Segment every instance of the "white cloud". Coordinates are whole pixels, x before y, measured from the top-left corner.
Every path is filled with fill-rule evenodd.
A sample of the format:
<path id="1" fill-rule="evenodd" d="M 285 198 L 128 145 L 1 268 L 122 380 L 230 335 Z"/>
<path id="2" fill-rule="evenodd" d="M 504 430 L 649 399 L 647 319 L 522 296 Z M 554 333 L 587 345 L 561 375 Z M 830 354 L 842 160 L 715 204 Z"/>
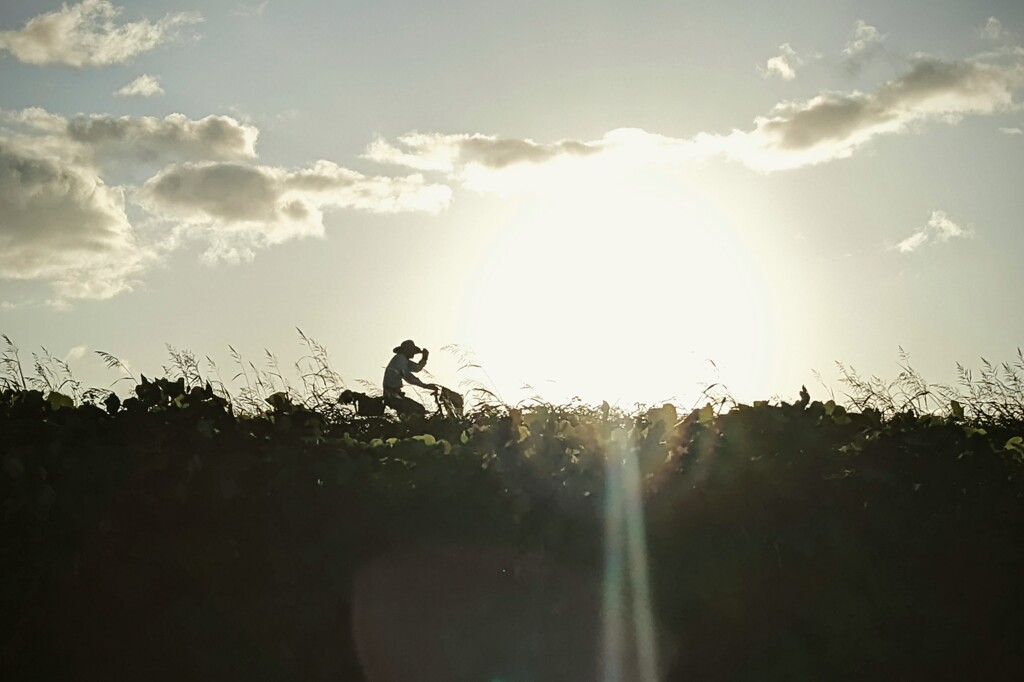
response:
<path id="1" fill-rule="evenodd" d="M 124 211 L 124 198 L 120 189 L 107 186 L 92 168 L 56 157 L 17 140 L 0 138 L 0 250 L 0 278 L 20 280 L 40 280 L 50 282 L 60 300 L 86 298 L 105 299 L 132 288 L 134 277 L 152 256 L 137 243 Z"/>
<path id="2" fill-rule="evenodd" d="M 149 97 L 166 94 L 160 85 L 158 78 L 147 74 L 143 74 L 128 84 L 113 93 L 116 96 L 134 96 Z"/>
<path id="3" fill-rule="evenodd" d="M 932 211 L 928 226 L 940 241 L 947 241 L 952 238 L 972 236 L 973 232 L 970 228 L 964 228 L 952 221 L 944 211 Z"/>
<path id="4" fill-rule="evenodd" d="M 851 57 L 871 51 L 884 41 L 887 36 L 883 34 L 875 27 L 868 24 L 862 20 L 858 20 L 855 25 L 852 37 L 843 50 L 844 55 Z"/>
<path id="5" fill-rule="evenodd" d="M 88 350 L 87 345 L 77 345 L 69 349 L 63 360 L 66 363 L 83 358 Z"/>
<path id="6" fill-rule="evenodd" d="M 1016 127 L 999 127 L 999 132 L 1009 135 L 1020 135 L 1024 134 L 1024 129 Z"/>
<path id="7" fill-rule="evenodd" d="M 806 63 L 806 58 L 801 56 L 793 49 L 789 43 L 785 43 L 779 47 L 780 54 L 774 57 L 768 59 L 765 65 L 757 67 L 759 72 L 764 78 L 776 77 L 788 81 L 795 79 L 796 75 L 796 69 Z"/>
<path id="8" fill-rule="evenodd" d="M 211 248 L 206 255 L 212 259 L 234 259 L 251 256 L 253 250 L 296 238 L 324 235 L 323 210 L 334 208 L 345 208 L 376 213 L 391 213 L 411 211 L 438 213 L 449 206 L 452 191 L 447 186 L 428 183 L 418 174 L 401 177 L 366 176 L 327 161 L 318 161 L 309 169 L 295 170 L 227 162 L 187 163 L 166 168 L 142 186 L 137 198 L 146 209 L 162 218 L 176 223 L 210 241 Z"/>
<path id="9" fill-rule="evenodd" d="M 895 245 L 894 249 L 902 253 L 909 253 L 917 250 L 933 241 L 946 242 L 954 238 L 965 238 L 973 236 L 973 229 L 969 227 L 963 227 L 952 220 L 944 211 L 933 210 L 926 225 Z"/>
<path id="10" fill-rule="evenodd" d="M 897 244 L 895 248 L 902 253 L 909 253 L 923 246 L 928 240 L 928 233 L 923 229 L 917 231 Z"/>
<path id="11" fill-rule="evenodd" d="M 0 50 L 6 50 L 22 62 L 39 65 L 62 64 L 75 67 L 102 66 L 127 62 L 137 55 L 148 51 L 175 38 L 180 27 L 202 22 L 201 14 L 193 12 L 170 14 L 155 22 L 144 20 L 117 24 L 116 20 L 123 10 L 107 0 L 84 0 L 74 5 L 63 4 L 59 10 L 42 14 L 30 19 L 21 30 L 0 32 Z"/>

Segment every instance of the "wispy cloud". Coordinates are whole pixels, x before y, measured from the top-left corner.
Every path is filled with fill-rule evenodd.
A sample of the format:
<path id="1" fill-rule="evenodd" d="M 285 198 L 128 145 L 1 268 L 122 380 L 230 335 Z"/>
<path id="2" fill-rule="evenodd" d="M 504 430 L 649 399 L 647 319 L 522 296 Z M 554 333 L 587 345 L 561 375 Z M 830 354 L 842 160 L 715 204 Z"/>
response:
<path id="1" fill-rule="evenodd" d="M 856 75 L 863 67 L 883 50 L 883 44 L 887 36 L 883 34 L 875 27 L 862 20 L 857 20 L 851 37 L 842 51 L 844 57 L 847 70 Z"/>
<path id="2" fill-rule="evenodd" d="M 757 65 L 758 72 L 765 78 L 777 77 L 783 80 L 790 81 L 795 79 L 797 69 L 818 55 L 808 56 L 800 55 L 793 49 L 789 43 L 785 43 L 779 47 L 780 54 L 768 59 L 764 66 Z"/>
<path id="3" fill-rule="evenodd" d="M 88 346 L 84 345 L 77 345 L 69 349 L 62 362 L 68 363 L 83 358 L 88 350 Z"/>
<path id="4" fill-rule="evenodd" d="M 400 177 L 367 176 L 323 160 L 306 169 L 292 170 L 274 167 L 224 162 L 191 163 L 168 167 L 148 181 L 139 192 L 137 199 L 150 212 L 175 223 L 209 242 L 208 259 L 235 260 L 252 257 L 253 250 L 297 238 L 324 235 L 323 213 L 325 209 L 351 209 L 375 213 L 420 212 L 437 213 L 448 207 L 452 192 L 447 186 L 428 182 L 419 174 Z"/>
<path id="5" fill-rule="evenodd" d="M 926 225 L 898 243 L 893 248 L 901 253 L 910 253 L 916 251 L 930 243 L 937 242 L 945 242 L 955 238 L 964 238 L 973 236 L 973 227 L 963 227 L 952 220 L 944 211 L 933 210 Z"/>
<path id="6" fill-rule="evenodd" d="M 116 96 L 133 96 L 150 97 L 166 94 L 160 84 L 158 78 L 147 74 L 143 74 L 128 84 L 113 93 Z"/>
<path id="7" fill-rule="evenodd" d="M 1010 32 L 1005 29 L 1000 21 L 994 17 L 989 17 L 984 26 L 978 30 L 979 36 L 986 40 L 993 42 L 1006 42 L 1014 40 L 1017 38 L 1016 34 Z"/>
<path id="8" fill-rule="evenodd" d="M 1003 134 L 1012 135 L 1020 135 L 1024 134 L 1024 129 L 1017 127 L 1001 127 L 997 130 Z"/>
<path id="9" fill-rule="evenodd" d="M 251 6 L 243 3 L 239 3 L 232 12 L 235 16 L 258 18 L 262 19 L 266 9 L 269 4 L 269 0 L 265 0 L 257 5 Z"/>
<path id="10" fill-rule="evenodd" d="M 180 28 L 203 21 L 201 15 L 196 12 L 169 14 L 155 22 L 143 19 L 135 22 L 116 23 L 123 10 L 107 0 L 84 0 L 76 5 L 62 5 L 59 10 L 42 14 L 30 19 L 21 30 L 0 31 L 0 50 L 5 50 L 22 62 L 37 65 L 60 64 L 76 67 L 101 66 L 123 63 L 177 37 Z"/>

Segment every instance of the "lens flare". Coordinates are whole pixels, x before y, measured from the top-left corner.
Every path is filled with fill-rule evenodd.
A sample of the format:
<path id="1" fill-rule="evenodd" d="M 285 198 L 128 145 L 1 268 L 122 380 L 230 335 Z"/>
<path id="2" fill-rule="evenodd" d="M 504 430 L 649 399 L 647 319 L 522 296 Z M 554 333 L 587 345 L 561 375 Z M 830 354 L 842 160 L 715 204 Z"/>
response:
<path id="1" fill-rule="evenodd" d="M 643 682 L 655 682 L 658 678 L 656 638 L 650 596 L 640 474 L 636 451 L 626 432 L 620 428 L 612 433 L 611 450 L 606 460 L 605 555 L 602 610 L 603 628 L 602 665 L 604 682 L 618 682 L 624 679 L 637 679 Z"/>

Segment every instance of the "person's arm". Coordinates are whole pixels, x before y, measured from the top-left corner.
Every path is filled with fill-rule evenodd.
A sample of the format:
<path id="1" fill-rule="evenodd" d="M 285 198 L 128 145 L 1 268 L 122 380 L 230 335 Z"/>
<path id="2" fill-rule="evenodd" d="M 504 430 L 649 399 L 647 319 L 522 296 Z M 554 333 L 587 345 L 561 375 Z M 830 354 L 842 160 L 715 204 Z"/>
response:
<path id="1" fill-rule="evenodd" d="M 408 373 L 421 371 L 425 367 L 429 355 L 429 351 L 423 348 L 420 362 L 412 362 L 410 359 L 407 369 Z"/>
<path id="2" fill-rule="evenodd" d="M 410 362 L 404 375 L 404 379 L 409 383 L 427 389 L 434 389 L 436 384 L 422 382 L 419 378 L 415 376 L 414 372 L 419 372 L 425 367 L 429 353 L 427 349 L 423 349 L 421 359 L 418 363 Z"/>
<path id="3" fill-rule="evenodd" d="M 429 389 L 434 386 L 431 384 L 427 384 L 422 381 L 412 373 L 413 372 L 408 370 L 404 376 L 405 381 L 411 384 L 418 386 L 422 388 Z M 412 370 L 412 367 L 409 368 Z"/>

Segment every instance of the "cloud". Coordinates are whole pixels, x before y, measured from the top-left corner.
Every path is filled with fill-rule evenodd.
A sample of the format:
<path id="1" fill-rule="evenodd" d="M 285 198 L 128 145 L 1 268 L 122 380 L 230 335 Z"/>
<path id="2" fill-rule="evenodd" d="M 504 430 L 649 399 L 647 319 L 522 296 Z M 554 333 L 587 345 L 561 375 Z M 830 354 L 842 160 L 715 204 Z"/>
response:
<path id="1" fill-rule="evenodd" d="M 0 50 L 6 50 L 21 62 L 38 65 L 61 64 L 75 67 L 100 66 L 123 63 L 177 37 L 180 27 L 202 22 L 200 13 L 190 12 L 169 14 L 154 23 L 147 20 L 117 24 L 116 20 L 123 10 L 107 0 L 84 0 L 74 5 L 63 4 L 59 10 L 39 15 L 30 19 L 21 30 L 0 32 Z"/>
<path id="2" fill-rule="evenodd" d="M 922 229 L 914 233 L 897 244 L 895 248 L 902 253 L 908 253 L 918 249 L 928 241 L 928 232 Z"/>
<path id="3" fill-rule="evenodd" d="M 77 345 L 69 349 L 63 360 L 66 363 L 83 358 L 88 350 L 87 345 Z"/>
<path id="4" fill-rule="evenodd" d="M 139 164 L 176 159 L 234 159 L 255 157 L 256 128 L 241 124 L 229 117 L 211 116 L 195 121 L 176 113 L 163 118 L 91 116 L 68 119 L 39 108 L 0 113 L 0 279 L 29 280 L 49 283 L 57 294 L 54 303 L 59 306 L 72 299 L 104 299 L 132 289 L 141 273 L 158 259 L 160 249 L 139 239 L 126 214 L 125 189 L 107 184 L 104 175 L 134 168 Z"/>
<path id="5" fill-rule="evenodd" d="M 1024 130 L 1020 128 L 1014 127 L 999 127 L 999 132 L 1009 135 L 1020 135 L 1024 134 Z"/>
<path id="6" fill-rule="evenodd" d="M 978 30 L 979 36 L 986 40 L 993 42 L 1006 42 L 1014 40 L 1017 38 L 1016 34 L 1007 31 L 996 17 L 989 17 L 983 27 Z"/>
<path id="7" fill-rule="evenodd" d="M 296 170 L 228 162 L 187 163 L 168 167 L 152 178 L 140 189 L 137 199 L 151 213 L 189 228 L 200 228 L 200 233 L 213 244 L 207 258 L 235 260 L 240 257 L 251 257 L 252 250 L 296 238 L 324 235 L 323 214 L 324 209 L 344 208 L 377 213 L 393 213 L 411 211 L 437 213 L 448 207 L 452 191 L 445 185 L 427 183 L 419 174 L 402 177 L 367 176 L 326 161 L 318 161 L 307 169 Z"/>
<path id="8" fill-rule="evenodd" d="M 256 249 L 304 236 L 321 236 L 324 232 L 323 215 L 326 210 L 342 208 L 376 213 L 417 212 L 438 213 L 449 206 L 452 189 L 414 174 L 398 177 L 368 176 L 323 160 L 303 169 L 287 169 L 244 162 L 254 158 L 258 129 L 226 116 L 209 116 L 195 121 L 177 113 L 162 118 L 144 117 L 79 116 L 69 119 L 37 107 L 18 111 L 0 111 L 0 279 L 30 280 L 51 283 L 58 297 L 50 303 L 60 307 L 78 298 L 108 298 L 133 287 L 141 273 L 187 238 L 204 239 L 208 245 L 206 257 L 211 260 L 249 258 Z M 167 160 L 178 162 L 162 168 L 139 187 L 120 187 L 107 184 L 105 177 L 129 174 Z M 126 211 L 126 196 L 137 214 L 144 215 L 145 239 L 136 234 Z M 477 155 L 500 165 L 502 155 L 468 144 L 469 159 Z M 539 152 L 526 150 L 525 155 L 536 157 Z"/>
<path id="9" fill-rule="evenodd" d="M 1024 65 L 997 66 L 976 61 L 948 61 L 922 57 L 903 75 L 882 85 L 875 92 L 825 92 L 809 100 L 783 102 L 766 115 L 755 119 L 752 130 L 735 130 L 728 134 L 701 132 L 690 138 L 671 138 L 635 129 L 617 129 L 594 141 L 565 140 L 548 145 L 525 139 L 503 139 L 484 135 L 412 133 L 399 137 L 395 143 L 379 138 L 369 145 L 363 158 L 422 170 L 442 172 L 473 189 L 485 191 L 538 186 L 559 180 L 560 173 L 549 172 L 557 164 L 560 171 L 579 170 L 586 166 L 677 164 L 724 156 L 762 172 L 792 169 L 849 157 L 869 141 L 881 135 L 903 132 L 925 121 L 957 122 L 965 116 L 989 114 L 1012 107 L 1014 93 L 1024 82 Z"/>
<path id="10" fill-rule="evenodd" d="M 205 159 L 228 160 L 251 158 L 256 156 L 255 146 L 259 132 L 255 126 L 243 123 L 229 116 L 208 116 L 194 121 L 181 114 L 171 114 L 162 118 L 100 115 L 80 116 L 68 119 L 40 108 L 31 108 L 12 112 L 0 112 L 0 122 L 6 122 L 13 130 L 27 134 L 35 139 L 37 145 L 47 141 L 57 154 L 90 162 L 104 162 L 116 159 L 149 162 L 164 160 L 198 160 Z"/>
<path id="11" fill-rule="evenodd" d="M 753 132 L 730 135 L 726 145 L 729 154 L 760 170 L 775 170 L 810 165 L 849 156 L 858 148 L 879 135 L 901 132 L 917 121 L 936 120 L 954 123 L 968 115 L 990 114 L 1011 107 L 1014 93 L 1024 79 L 1024 68 L 1020 65 L 1001 67 L 975 62 L 954 62 L 922 58 L 904 75 L 887 83 L 873 93 L 825 93 L 807 101 L 780 104 L 769 116 L 758 119 Z"/>
<path id="12" fill-rule="evenodd" d="M 600 140 L 588 142 L 573 140 L 564 140 L 551 143 L 539 143 L 529 139 L 505 138 L 480 134 L 426 134 L 414 132 L 401 136 L 393 143 L 379 137 L 368 146 L 362 157 L 376 162 L 404 166 L 418 170 L 441 172 L 471 190 L 505 195 L 536 191 L 555 191 L 565 183 L 578 184 L 596 167 L 608 168 L 614 155 L 625 165 L 626 145 L 621 148 L 622 154 L 611 153 L 620 146 L 617 136 L 628 136 L 636 131 L 613 131 Z M 641 130 L 639 135 L 649 135 Z"/>
<path id="13" fill-rule="evenodd" d="M 767 60 L 765 66 L 757 66 L 758 70 L 761 75 L 766 78 L 776 77 L 788 81 L 794 80 L 796 76 L 796 69 L 805 64 L 807 59 L 801 56 L 793 49 L 789 43 L 785 43 L 779 47 L 780 54 Z"/>
<path id="14" fill-rule="evenodd" d="M 849 57 L 853 57 L 873 50 L 885 40 L 887 36 L 883 34 L 875 27 L 868 24 L 862 20 L 858 20 L 855 25 L 852 37 L 843 50 L 843 54 Z"/>
<path id="15" fill-rule="evenodd" d="M 973 229 L 969 227 L 965 228 L 954 222 L 944 211 L 933 210 L 926 226 L 918 230 L 908 237 L 896 244 L 893 248 L 901 253 L 909 253 L 917 250 L 929 243 L 936 241 L 941 242 L 946 242 L 954 238 L 965 238 L 973 236 Z"/>
<path id="16" fill-rule="evenodd" d="M 868 24 L 862 20 L 858 20 L 855 25 L 852 36 L 842 51 L 845 61 L 845 66 L 850 73 L 857 74 L 871 60 L 882 51 L 884 42 L 887 36 L 883 34 L 875 27 Z"/>
<path id="17" fill-rule="evenodd" d="M 1005 34 L 1000 21 L 994 17 L 989 17 L 986 22 L 985 26 L 979 29 L 980 36 L 989 40 L 997 41 L 1002 39 Z"/>
<path id="18" fill-rule="evenodd" d="M 242 123 L 231 117 L 210 115 L 198 120 L 191 119 L 181 114 L 171 114 L 163 118 L 145 117 L 80 116 L 67 121 L 66 134 L 70 139 L 87 147 L 98 156 L 116 156 L 148 161 L 168 157 L 182 159 L 231 159 L 254 158 L 258 129 L 254 126 Z"/>
<path id="19" fill-rule="evenodd" d="M 522 163 L 535 164 L 547 162 L 562 156 L 586 156 L 601 151 L 602 144 L 567 140 L 549 144 L 540 144 L 528 139 L 513 139 L 477 134 L 424 134 L 412 132 L 400 137 L 396 146 L 381 138 L 376 139 L 368 148 L 363 157 L 377 162 L 400 165 L 422 170 L 452 171 L 456 166 L 474 164 L 494 169 L 499 169 Z"/>
<path id="20" fill-rule="evenodd" d="M 134 96 L 149 97 L 166 94 L 160 85 L 158 78 L 147 74 L 143 74 L 128 84 L 113 93 L 116 96 Z"/>
<path id="21" fill-rule="evenodd" d="M 10 139 L 0 139 L 0 261 L 0 278 L 19 280 L 39 280 L 51 282 L 59 300 L 91 298 L 105 299 L 132 288 L 134 277 L 151 257 L 137 242 L 124 210 L 124 197 L 119 189 L 107 186 L 92 169 L 38 151 Z"/>
<path id="22" fill-rule="evenodd" d="M 254 7 L 241 3 L 240 2 L 232 12 L 236 16 L 256 18 L 262 19 L 270 0 L 265 0 Z"/>

